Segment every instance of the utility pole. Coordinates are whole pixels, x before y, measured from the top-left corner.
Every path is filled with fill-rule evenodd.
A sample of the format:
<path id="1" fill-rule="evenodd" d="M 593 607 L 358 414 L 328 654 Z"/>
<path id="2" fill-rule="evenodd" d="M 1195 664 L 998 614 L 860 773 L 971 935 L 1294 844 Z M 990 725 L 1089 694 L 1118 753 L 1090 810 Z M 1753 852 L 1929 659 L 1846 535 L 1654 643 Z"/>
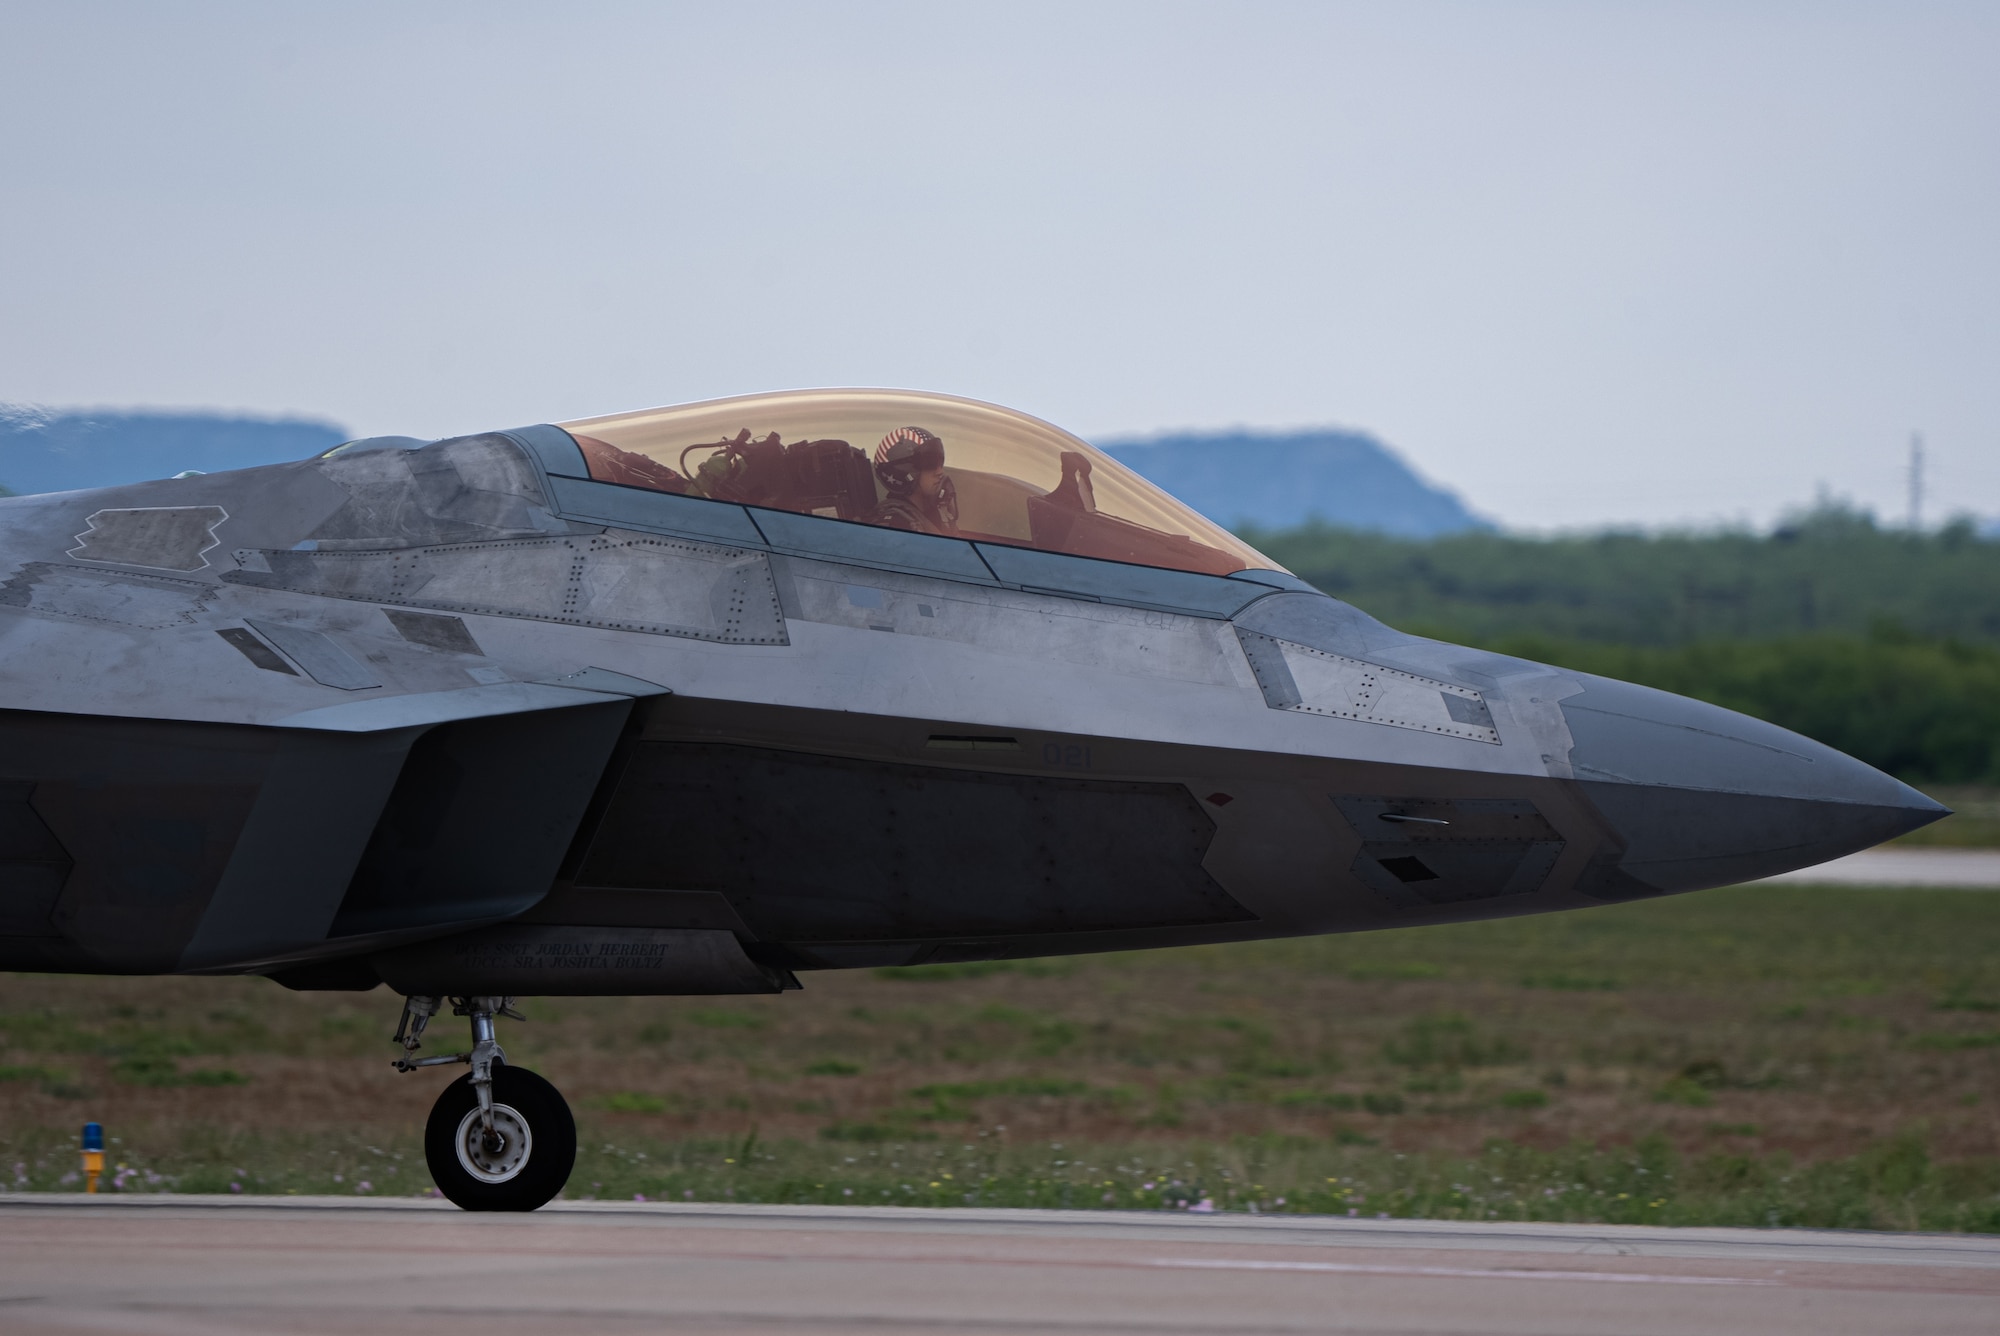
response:
<path id="1" fill-rule="evenodd" d="M 1920 432 L 1912 432 L 1908 469 L 1908 527 L 1911 533 L 1921 532 L 1925 455 L 1923 436 Z"/>

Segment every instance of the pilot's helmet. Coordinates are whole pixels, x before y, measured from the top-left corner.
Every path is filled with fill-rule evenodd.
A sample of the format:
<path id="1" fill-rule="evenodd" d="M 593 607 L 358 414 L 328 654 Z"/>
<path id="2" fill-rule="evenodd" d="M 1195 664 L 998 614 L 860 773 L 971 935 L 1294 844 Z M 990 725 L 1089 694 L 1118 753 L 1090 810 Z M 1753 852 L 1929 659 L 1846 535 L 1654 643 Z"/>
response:
<path id="1" fill-rule="evenodd" d="M 940 467 L 944 461 L 944 444 L 939 437 L 921 427 L 907 426 L 896 429 L 883 438 L 874 453 L 874 469 L 885 488 L 893 495 L 908 495 L 914 492 L 919 474 L 925 470 Z"/>

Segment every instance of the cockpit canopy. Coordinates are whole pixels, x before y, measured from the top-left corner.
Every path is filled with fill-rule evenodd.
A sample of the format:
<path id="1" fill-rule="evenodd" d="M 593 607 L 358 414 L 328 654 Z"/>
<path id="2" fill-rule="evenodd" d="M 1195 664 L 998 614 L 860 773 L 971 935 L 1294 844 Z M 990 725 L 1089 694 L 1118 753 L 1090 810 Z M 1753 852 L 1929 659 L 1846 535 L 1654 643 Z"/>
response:
<path id="1" fill-rule="evenodd" d="M 560 423 L 581 446 L 591 477 L 603 482 L 981 541 L 1215 575 L 1281 567 L 1087 443 L 1041 420 L 993 405 L 948 396 L 895 390 L 835 389 L 760 394 Z"/>

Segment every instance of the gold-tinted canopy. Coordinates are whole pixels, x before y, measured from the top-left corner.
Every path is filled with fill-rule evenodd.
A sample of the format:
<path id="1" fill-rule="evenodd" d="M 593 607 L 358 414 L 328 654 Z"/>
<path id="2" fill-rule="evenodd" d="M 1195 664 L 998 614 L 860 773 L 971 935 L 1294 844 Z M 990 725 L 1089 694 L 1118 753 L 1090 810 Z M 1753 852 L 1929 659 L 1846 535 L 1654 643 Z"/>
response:
<path id="1" fill-rule="evenodd" d="M 1101 451 L 1045 421 L 995 405 L 938 394 L 880 389 L 823 389 L 743 396 L 560 423 L 582 447 L 592 476 L 601 481 L 936 534 L 1217 575 L 1245 569 L 1284 569 Z"/>

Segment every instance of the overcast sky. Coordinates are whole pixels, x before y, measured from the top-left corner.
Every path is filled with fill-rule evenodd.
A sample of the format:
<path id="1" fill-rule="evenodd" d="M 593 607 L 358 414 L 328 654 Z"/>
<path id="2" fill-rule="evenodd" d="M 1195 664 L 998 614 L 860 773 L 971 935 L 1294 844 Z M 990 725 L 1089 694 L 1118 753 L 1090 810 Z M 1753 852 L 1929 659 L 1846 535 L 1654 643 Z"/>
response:
<path id="1" fill-rule="evenodd" d="M 938 389 L 1019 406 L 1091 437 L 1203 426 L 1341 424 L 1374 431 L 1486 513 L 1522 528 L 1771 518 L 1825 487 L 1900 517 L 1909 432 L 1929 440 L 1935 508 L 2000 509 L 2000 4 L 1088 4 L 152 4 L 0 4 L 0 402 L 309 411 L 367 433 L 441 434 L 788 386 L 869 383 Z"/>

